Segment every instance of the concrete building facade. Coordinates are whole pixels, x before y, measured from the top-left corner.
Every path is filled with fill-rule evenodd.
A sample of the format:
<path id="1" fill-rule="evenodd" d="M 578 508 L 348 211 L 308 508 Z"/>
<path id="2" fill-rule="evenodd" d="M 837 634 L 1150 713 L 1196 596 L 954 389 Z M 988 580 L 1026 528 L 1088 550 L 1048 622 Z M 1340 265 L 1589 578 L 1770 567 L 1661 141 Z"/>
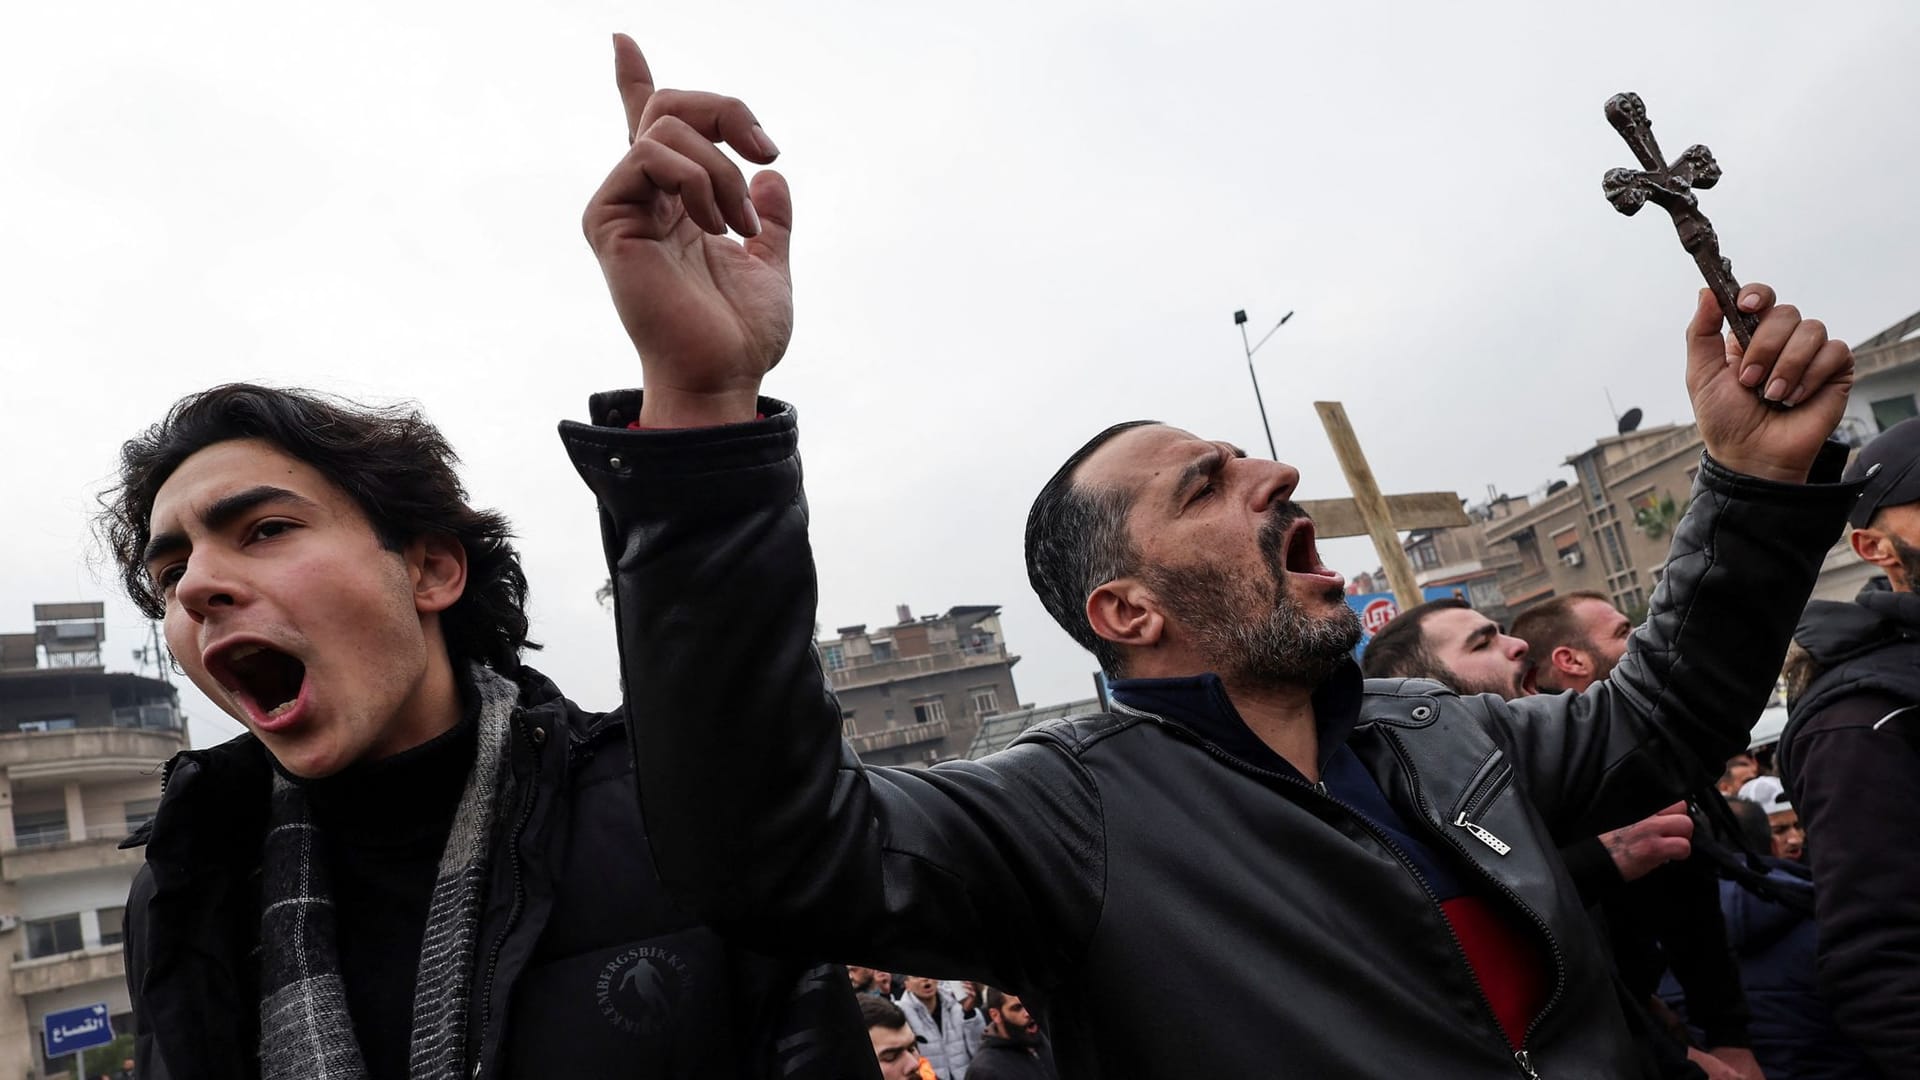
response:
<path id="1" fill-rule="evenodd" d="M 105 671 L 99 657 L 101 604 L 35 605 L 35 633 L 0 635 L 0 953 L 8 958 L 0 980 L 0 1075 L 35 1077 L 68 1076 L 73 1059 L 46 1060 L 42 1032 L 47 1013 L 102 1002 L 108 1005 L 116 1034 L 132 1031 L 122 947 L 124 903 L 144 853 L 120 848 L 119 843 L 155 813 L 161 791 L 161 765 L 188 744 L 175 688 L 162 679 Z"/>
<path id="2" fill-rule="evenodd" d="M 915 619 L 903 604 L 895 625 L 870 631 L 865 624 L 841 628 L 835 636 L 817 641 L 821 663 L 842 707 L 843 731 L 863 761 L 874 764 L 920 766 L 965 757 L 983 718 L 1018 706 L 1011 670 L 1020 657 L 1008 653 L 995 606 L 960 606 L 940 615 Z"/>

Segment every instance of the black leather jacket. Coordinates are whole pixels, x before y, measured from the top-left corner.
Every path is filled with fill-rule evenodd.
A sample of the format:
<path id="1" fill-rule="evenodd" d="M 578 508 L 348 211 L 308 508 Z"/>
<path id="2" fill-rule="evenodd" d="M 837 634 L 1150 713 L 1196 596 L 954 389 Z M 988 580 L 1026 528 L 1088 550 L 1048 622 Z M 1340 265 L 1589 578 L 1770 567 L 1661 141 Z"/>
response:
<path id="1" fill-rule="evenodd" d="M 541 675 L 524 668 L 509 746 L 517 797 L 500 811 L 481 926 L 470 1023 L 480 1078 L 641 1076 L 738 1080 L 867 1080 L 878 1072 L 842 967 L 762 957 L 727 943 L 671 901 L 653 875 L 633 791 L 632 763 L 619 715 L 582 712 Z M 256 738 L 246 735 L 218 746 L 175 755 L 155 819 L 127 844 L 146 844 L 147 858 L 129 897 L 125 951 L 136 1026 L 136 1073 L 144 1080 L 257 1078 L 258 877 L 271 765 Z M 619 998 L 619 973 L 643 955 L 676 972 L 662 1014 Z"/>
<path id="2" fill-rule="evenodd" d="M 865 767 L 840 738 L 841 718 L 813 647 L 816 591 L 793 410 L 763 398 L 764 421 L 711 429 L 649 432 L 563 424 L 570 455 L 598 499 L 615 590 L 625 685 L 645 688 L 645 709 L 630 710 L 643 805 L 663 882 L 718 927 L 752 941 L 796 943 L 860 963 L 991 982 L 1044 1004 L 1063 1077 L 1227 1076 L 1620 1078 L 1634 1067 L 1604 958 L 1556 847 L 1638 819 L 1714 776 L 1764 706 L 1800 607 L 1857 488 L 1768 484 L 1705 461 L 1647 623 L 1610 680 L 1581 695 L 1463 698 L 1430 681 L 1369 680 L 1349 742 L 1390 800 L 1533 931 L 1552 968 L 1551 997 L 1516 1055 L 1499 1030 L 1433 897 L 1388 838 L 1308 784 L 1248 765 L 1168 718 L 1125 712 L 1043 724 L 997 756 L 923 769 Z M 595 396 L 592 417 L 637 416 L 638 392 Z M 1462 823 L 1500 838 L 1499 852 Z"/>
<path id="3" fill-rule="evenodd" d="M 1871 1056 L 1886 1077 L 1920 1076 L 1920 876 L 1920 815 L 1912 805 L 1920 780 L 1920 594 L 1893 591 L 1879 578 L 1849 603 L 1817 602 L 1808 605 L 1794 636 L 1821 671 L 1790 705 L 1791 717 L 1779 743 L 1778 758 L 1808 839 L 1807 852 L 1814 874 L 1820 986 L 1844 1032 Z"/>

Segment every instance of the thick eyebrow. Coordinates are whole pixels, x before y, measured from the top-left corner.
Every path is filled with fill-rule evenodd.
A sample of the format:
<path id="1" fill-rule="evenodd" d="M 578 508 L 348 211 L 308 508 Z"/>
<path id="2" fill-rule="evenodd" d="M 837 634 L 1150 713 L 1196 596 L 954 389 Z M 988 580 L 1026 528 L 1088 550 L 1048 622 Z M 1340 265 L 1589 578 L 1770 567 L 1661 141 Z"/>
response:
<path id="1" fill-rule="evenodd" d="M 1178 476 L 1172 490 L 1172 502 L 1178 507 L 1185 493 L 1197 482 L 1218 472 L 1230 457 L 1245 457 L 1244 453 L 1233 447 L 1230 456 L 1227 448 L 1216 446 L 1213 453 L 1189 463 Z"/>
<path id="2" fill-rule="evenodd" d="M 210 505 L 199 515 L 202 523 L 209 531 L 219 531 L 251 511 L 269 503 L 283 503 L 318 511 L 319 505 L 292 491 L 270 485 L 259 485 L 223 497 Z M 143 550 L 142 564 L 150 566 L 157 561 L 189 548 L 190 544 L 184 531 L 171 531 L 153 536 Z"/>
<path id="3" fill-rule="evenodd" d="M 1485 622 L 1468 635 L 1465 643 L 1469 648 L 1482 640 L 1491 640 L 1499 631 L 1499 627 L 1491 622 Z"/>

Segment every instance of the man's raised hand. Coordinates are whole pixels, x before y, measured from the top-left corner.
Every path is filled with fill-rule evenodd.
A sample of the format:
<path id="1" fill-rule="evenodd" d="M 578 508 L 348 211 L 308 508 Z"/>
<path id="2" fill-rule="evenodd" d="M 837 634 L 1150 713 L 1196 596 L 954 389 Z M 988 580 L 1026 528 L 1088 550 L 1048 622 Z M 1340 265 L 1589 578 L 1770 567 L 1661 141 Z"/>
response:
<path id="1" fill-rule="evenodd" d="M 761 378 L 782 358 L 791 336 L 793 310 L 788 256 L 792 211 L 789 189 L 780 174 L 766 169 L 748 180 L 717 144 L 723 142 L 748 161 L 766 165 L 779 151 L 743 102 L 717 94 L 655 89 L 648 63 L 631 37 L 615 34 L 615 74 L 625 111 L 630 147 L 594 195 L 583 216 L 583 230 L 601 265 L 619 316 L 641 357 L 645 390 L 641 423 L 651 427 L 705 426 L 753 419 Z M 743 245 L 727 236 L 729 227 L 746 238 Z"/>
<path id="2" fill-rule="evenodd" d="M 1686 381 L 1707 452 L 1726 467 L 1751 476 L 1796 483 L 1804 482 L 1818 451 L 1841 419 L 1854 377 L 1852 354 L 1846 343 L 1829 339 L 1822 322 L 1802 318 L 1794 306 L 1776 304 L 1772 288 L 1754 283 L 1740 290 L 1740 309 L 1759 316 L 1759 325 L 1746 349 L 1721 333 L 1722 313 L 1711 291 L 1701 290 L 1697 309 L 1687 331 L 1689 360 Z M 1768 405 L 1768 401 L 1786 404 L 1784 409 Z"/>

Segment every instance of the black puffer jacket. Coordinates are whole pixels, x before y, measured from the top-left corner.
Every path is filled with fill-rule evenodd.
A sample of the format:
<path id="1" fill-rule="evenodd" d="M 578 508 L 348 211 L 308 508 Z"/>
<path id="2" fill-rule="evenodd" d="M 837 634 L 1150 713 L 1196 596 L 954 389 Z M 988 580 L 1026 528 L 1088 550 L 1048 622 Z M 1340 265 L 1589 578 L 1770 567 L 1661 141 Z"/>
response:
<path id="1" fill-rule="evenodd" d="M 1044 1006 L 1063 1077 L 1198 1076 L 1604 1078 L 1632 1075 L 1632 1053 L 1602 952 L 1556 847 L 1642 817 L 1714 776 L 1765 704 L 1797 613 L 1857 487 L 1766 484 L 1705 461 L 1647 622 L 1612 678 L 1582 695 L 1462 698 L 1434 682 L 1351 679 L 1357 708 L 1340 733 L 1399 814 L 1526 927 L 1550 963 L 1550 996 L 1516 1055 L 1499 1028 L 1432 893 L 1388 835 L 1312 785 L 1247 763 L 1176 719 L 1131 712 L 1045 724 L 991 758 L 921 769 L 865 767 L 840 738 L 842 720 L 813 648 L 816 589 L 792 409 L 762 398 L 763 421 L 704 430 L 654 431 L 563 425 L 571 456 L 597 497 L 614 583 L 626 686 L 647 686 L 649 709 L 630 715 L 655 856 L 666 885 L 721 927 L 757 941 L 791 941 L 861 962 L 991 982 Z M 596 397 L 590 416 L 632 419 L 638 393 Z"/>
<path id="2" fill-rule="evenodd" d="M 732 946 L 672 902 L 654 875 L 635 799 L 631 759 L 619 715 L 583 713 L 533 670 L 524 668 L 509 746 L 517 798 L 501 809 L 481 927 L 470 1025 L 479 1064 L 475 1077 L 618 1076 L 774 1080 L 870 1080 L 877 1066 L 842 968 L 763 957 Z M 127 908 L 126 968 L 135 1011 L 137 1074 L 144 1080 L 240 1080 L 257 1077 L 258 876 L 271 768 L 263 747 L 250 734 L 212 748 L 181 753 L 169 763 L 162 801 L 150 826 L 128 842 L 148 849 Z M 679 977 L 663 981 L 667 1001 L 623 1001 L 617 976 L 643 957 Z"/>
<path id="3" fill-rule="evenodd" d="M 1815 602 L 1807 607 L 1794 636 L 1821 672 L 1795 697 L 1778 752 L 1796 810 L 1807 833 L 1807 852 L 1814 874 L 1820 986 L 1842 1028 L 1889 1077 L 1920 1077 L 1920 816 L 1913 801 L 1920 790 L 1920 608 L 1920 595 L 1888 590 L 1883 579 L 1862 591 L 1853 603 Z"/>

